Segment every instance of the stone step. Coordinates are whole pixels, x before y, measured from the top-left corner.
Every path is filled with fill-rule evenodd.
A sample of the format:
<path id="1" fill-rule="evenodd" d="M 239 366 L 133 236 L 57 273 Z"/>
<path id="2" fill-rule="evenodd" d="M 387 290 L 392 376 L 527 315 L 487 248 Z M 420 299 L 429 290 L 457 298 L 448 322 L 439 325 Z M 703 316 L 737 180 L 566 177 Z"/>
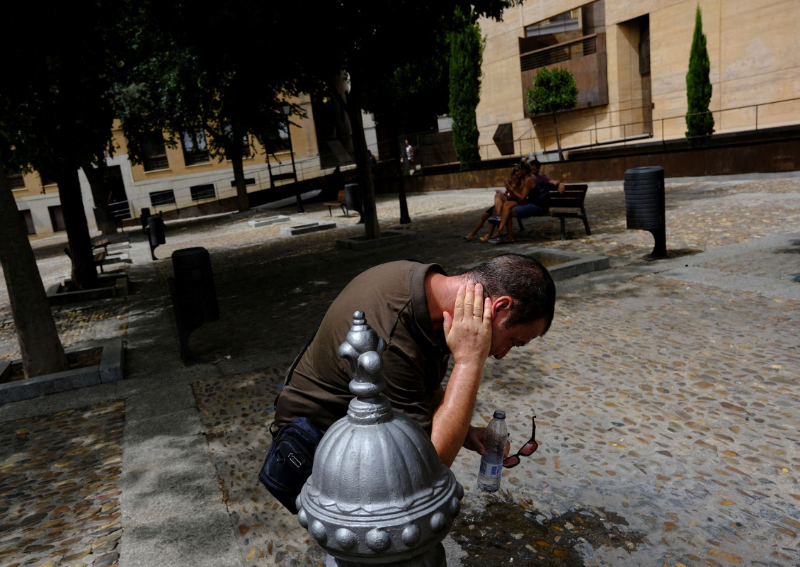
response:
<path id="1" fill-rule="evenodd" d="M 290 217 L 285 215 L 278 215 L 265 218 L 251 220 L 247 223 L 252 227 L 257 228 L 290 221 Z"/>
<path id="2" fill-rule="evenodd" d="M 321 222 L 316 222 L 281 228 L 281 234 L 293 236 L 315 232 L 328 230 L 336 228 L 337 224 L 334 222 L 319 221 Z"/>

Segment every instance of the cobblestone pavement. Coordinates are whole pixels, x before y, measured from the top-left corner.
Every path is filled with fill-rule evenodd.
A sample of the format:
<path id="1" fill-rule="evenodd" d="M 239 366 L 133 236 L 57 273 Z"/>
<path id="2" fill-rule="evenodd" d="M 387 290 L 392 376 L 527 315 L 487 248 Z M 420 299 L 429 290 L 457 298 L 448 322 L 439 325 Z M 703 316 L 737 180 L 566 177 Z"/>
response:
<path id="1" fill-rule="evenodd" d="M 121 444 L 124 420 L 124 401 L 76 410 L 67 410 L 51 416 L 47 419 L 27 418 L 0 424 L 0 566 L 15 567 L 25 565 L 45 567 L 64 565 L 103 567 L 118 565 L 118 541 L 122 533 L 119 517 L 119 479 L 122 449 Z"/>
<path id="2" fill-rule="evenodd" d="M 800 565 L 800 469 L 798 397 L 800 302 L 774 293 L 735 290 L 725 282 L 741 278 L 787 285 L 800 270 L 800 238 L 769 250 L 740 250 L 731 255 L 697 256 L 696 269 L 716 275 L 715 284 L 688 281 L 644 258 L 653 246 L 650 233 L 626 230 L 622 186 L 592 187 L 586 200 L 593 236 L 585 236 L 580 221 L 568 222 L 568 240 L 560 242 L 557 219 L 530 219 L 514 245 L 503 247 L 461 240 L 491 199 L 491 189 L 408 195 L 416 242 L 359 253 L 333 248 L 334 239 L 363 230 L 356 226 L 298 237 L 280 236 L 281 225 L 252 229 L 246 220 L 285 211 L 259 212 L 168 224 L 167 244 L 156 249 L 155 278 L 125 301 L 55 315 L 69 345 L 125 331 L 130 314 L 147 315 L 150 289 L 163 288 L 172 271 L 168 257 L 175 249 L 204 245 L 211 253 L 222 318 L 194 332 L 190 344 L 201 361 L 192 385 L 201 423 L 238 544 L 240 565 L 319 565 L 325 557 L 291 516 L 257 483 L 256 475 L 269 443 L 270 409 L 286 366 L 303 345 L 339 290 L 358 273 L 380 262 L 408 258 L 439 262 L 447 270 L 536 244 L 611 256 L 608 283 L 593 283 L 560 296 L 554 325 L 548 336 L 500 361 L 488 361 L 474 423 L 487 419 L 497 407 L 507 411 L 513 445 L 527 440 L 531 413 L 537 413 L 539 452 L 505 476 L 502 493 L 487 498 L 474 490 L 478 459 L 472 453 L 459 455 L 453 470 L 467 489 L 462 518 L 448 541 L 451 561 L 464 565 L 559 565 Z M 800 225 L 800 178 L 736 182 L 669 183 L 667 195 L 668 246 L 675 256 L 690 256 L 772 235 L 797 232 Z M 30 438 L 7 445 L 24 427 L 15 421 L 0 424 L 0 464 L 38 448 Z M 58 416 L 32 421 L 55 451 L 73 438 Z M 172 369 L 141 348 L 127 370 L 139 377 Z M 146 345 L 156 355 L 176 351 L 171 330 L 160 330 Z M 85 552 L 87 535 L 72 523 L 63 529 L 71 554 Z M 378 198 L 382 228 L 392 226 L 399 214 L 395 197 Z M 329 219 L 327 208 L 312 204 L 289 224 Z M 56 273 L 58 244 L 36 245 L 38 258 Z M 0 328 L 0 358 L 13 356 L 13 328 Z M 22 505 L 16 493 L 1 492 L 0 514 Z M 95 500 L 112 489 L 96 483 L 80 485 Z M 235 367 L 268 354 L 271 362 L 243 372 Z M 12 553 L 0 556 L 3 567 L 35 558 Z M 69 491 L 53 490 L 39 506 L 52 506 Z M 356 223 L 340 214 L 333 219 L 344 226 Z M 135 247 L 145 246 L 140 235 L 130 234 Z M 0 553 L 12 550 L 1 533 Z"/>

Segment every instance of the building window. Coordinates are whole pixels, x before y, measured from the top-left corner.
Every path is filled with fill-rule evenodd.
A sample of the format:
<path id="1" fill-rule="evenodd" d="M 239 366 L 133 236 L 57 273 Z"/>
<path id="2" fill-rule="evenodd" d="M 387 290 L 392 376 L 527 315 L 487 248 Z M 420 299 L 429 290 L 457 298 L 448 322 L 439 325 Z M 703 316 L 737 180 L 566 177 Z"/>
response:
<path id="1" fill-rule="evenodd" d="M 143 163 L 145 172 L 152 171 L 169 169 L 169 164 L 166 152 L 166 149 L 163 138 L 160 134 L 156 134 L 152 140 L 147 141 L 143 144 L 144 158 Z"/>
<path id="2" fill-rule="evenodd" d="M 288 150 L 288 146 L 289 134 L 288 129 L 289 125 L 287 123 L 283 123 L 279 128 L 278 132 L 280 140 L 281 147 Z"/>
<path id="3" fill-rule="evenodd" d="M 14 173 L 10 172 L 6 172 L 7 180 L 11 189 L 14 190 L 25 189 L 24 177 L 21 172 L 16 172 Z"/>
<path id="4" fill-rule="evenodd" d="M 52 227 L 54 232 L 58 232 L 66 230 L 62 208 L 59 204 L 58 206 L 53 206 L 47 207 L 50 215 Z"/>
<path id="5" fill-rule="evenodd" d="M 203 184 L 205 185 L 194 186 L 190 187 L 191 195 L 193 201 L 197 201 L 207 199 L 211 199 L 216 198 L 215 188 L 213 184 Z"/>
<path id="6" fill-rule="evenodd" d="M 20 214 L 26 226 L 28 235 L 35 235 L 36 232 L 32 217 L 30 210 L 19 210 Z"/>
<path id="7" fill-rule="evenodd" d="M 191 132 L 184 132 L 181 137 L 182 142 L 185 166 L 189 166 L 209 162 L 209 152 L 207 148 L 206 138 L 203 131 L 199 129 Z"/>
<path id="8" fill-rule="evenodd" d="M 155 207 L 167 205 L 176 203 L 173 190 L 166 190 L 162 191 L 156 191 L 149 194 L 151 206 Z"/>

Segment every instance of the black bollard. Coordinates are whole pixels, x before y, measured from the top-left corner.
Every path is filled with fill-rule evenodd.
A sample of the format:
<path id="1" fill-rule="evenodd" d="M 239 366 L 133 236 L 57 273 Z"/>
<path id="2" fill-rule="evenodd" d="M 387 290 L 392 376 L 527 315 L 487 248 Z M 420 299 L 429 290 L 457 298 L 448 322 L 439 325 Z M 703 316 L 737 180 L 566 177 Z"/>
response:
<path id="1" fill-rule="evenodd" d="M 624 191 L 625 195 L 627 228 L 637 230 L 647 230 L 653 234 L 655 244 L 650 258 L 663 258 L 667 256 L 666 241 L 665 212 L 665 193 L 664 170 L 659 166 L 649 166 L 630 169 L 625 172 L 624 181 Z"/>
<path id="2" fill-rule="evenodd" d="M 169 280 L 181 357 L 184 363 L 192 358 L 189 348 L 189 335 L 203 324 L 219 320 L 219 310 L 209 253 L 204 247 L 195 247 L 175 251 L 172 255 L 174 277 Z"/>
<path id="3" fill-rule="evenodd" d="M 147 235 L 148 220 L 151 215 L 149 208 L 142 208 L 141 211 L 140 219 L 142 227 L 143 234 Z"/>
<path id="4" fill-rule="evenodd" d="M 148 218 L 148 228 L 147 226 L 149 245 L 150 243 L 151 256 L 153 260 L 157 259 L 154 254 L 155 247 L 165 243 L 165 225 L 160 214 Z"/>

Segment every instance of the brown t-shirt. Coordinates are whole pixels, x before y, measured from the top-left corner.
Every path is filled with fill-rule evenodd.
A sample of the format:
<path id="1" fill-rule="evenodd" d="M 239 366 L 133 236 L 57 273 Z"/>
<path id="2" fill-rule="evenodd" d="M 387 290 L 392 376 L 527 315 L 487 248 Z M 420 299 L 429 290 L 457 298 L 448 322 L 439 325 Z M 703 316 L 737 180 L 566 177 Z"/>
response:
<path id="1" fill-rule="evenodd" d="M 281 426 L 299 417 L 308 417 L 324 432 L 337 420 L 345 416 L 352 396 L 348 387 L 351 377 L 349 363 L 338 356 L 338 347 L 344 342 L 355 311 L 364 311 L 367 322 L 388 345 L 382 356 L 383 366 L 382 375 L 386 382 L 385 394 L 396 410 L 415 420 L 427 433 L 431 431 L 434 393 L 444 379 L 450 353 L 442 333 L 434 331 L 425 294 L 424 281 L 429 271 L 445 274 L 440 266 L 409 261 L 397 261 L 374 267 L 357 276 L 340 294 L 329 308 L 313 340 L 301 357 L 287 385 L 278 399 L 275 423 Z"/>

